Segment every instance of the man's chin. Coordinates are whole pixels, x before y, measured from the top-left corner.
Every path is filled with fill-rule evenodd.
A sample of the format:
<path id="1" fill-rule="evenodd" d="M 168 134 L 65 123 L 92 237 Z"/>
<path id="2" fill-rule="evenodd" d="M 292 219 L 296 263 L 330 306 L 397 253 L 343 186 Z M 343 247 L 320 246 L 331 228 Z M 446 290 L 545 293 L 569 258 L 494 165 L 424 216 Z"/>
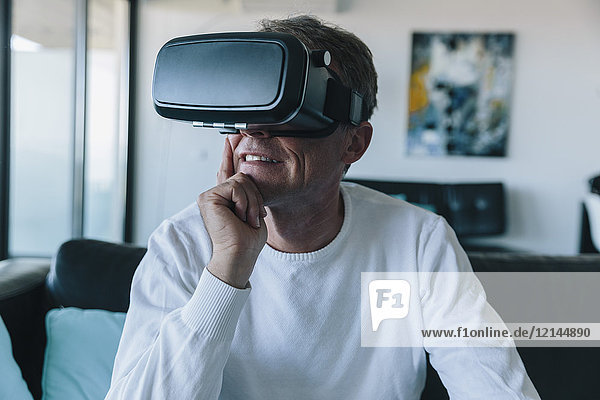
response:
<path id="1" fill-rule="evenodd" d="M 242 165 L 239 169 L 239 172 L 242 172 L 250 177 L 256 185 L 263 198 L 265 206 L 274 205 L 290 197 L 290 195 L 297 191 L 292 187 L 290 187 L 290 183 L 286 179 L 286 175 L 280 171 L 270 171 L 246 165 Z"/>
<path id="2" fill-rule="evenodd" d="M 291 190 L 282 184 L 277 184 L 276 182 L 268 181 L 264 181 L 257 179 L 253 179 L 263 199 L 264 206 L 271 206 L 279 204 L 286 201 L 284 200 L 290 197 Z"/>
<path id="3" fill-rule="evenodd" d="M 265 206 L 276 204 L 283 196 L 281 188 L 276 186 L 271 182 L 266 183 L 264 182 L 256 182 L 258 189 L 262 196 L 263 200 Z"/>

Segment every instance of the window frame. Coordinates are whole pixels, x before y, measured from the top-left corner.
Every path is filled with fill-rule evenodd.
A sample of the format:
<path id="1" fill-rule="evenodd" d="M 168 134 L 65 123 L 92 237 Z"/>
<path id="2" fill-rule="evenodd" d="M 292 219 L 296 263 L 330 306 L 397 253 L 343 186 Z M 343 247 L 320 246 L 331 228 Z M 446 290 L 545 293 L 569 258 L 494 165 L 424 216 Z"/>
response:
<path id="1" fill-rule="evenodd" d="M 11 90 L 11 47 L 12 25 L 12 0 L 0 0 L 0 261 L 12 256 L 9 252 L 10 182 Z M 88 0 L 77 0 L 76 22 L 76 35 L 75 97 L 73 127 L 74 146 L 72 207 L 71 236 L 77 238 L 83 236 L 85 160 L 86 85 L 88 20 Z M 129 8 L 128 73 L 127 80 L 127 118 L 125 174 L 126 187 L 125 191 L 123 227 L 121 241 L 130 243 L 133 241 L 133 220 L 135 134 L 136 85 L 135 72 L 137 65 L 137 27 L 139 9 L 137 0 L 127 0 Z"/>
<path id="2" fill-rule="evenodd" d="M 10 40 L 12 32 L 12 21 L 11 0 L 0 0 L 0 260 L 8 258 L 9 200 L 10 168 L 10 98 L 11 90 L 10 86 L 11 78 L 10 74 L 11 56 L 11 51 Z"/>

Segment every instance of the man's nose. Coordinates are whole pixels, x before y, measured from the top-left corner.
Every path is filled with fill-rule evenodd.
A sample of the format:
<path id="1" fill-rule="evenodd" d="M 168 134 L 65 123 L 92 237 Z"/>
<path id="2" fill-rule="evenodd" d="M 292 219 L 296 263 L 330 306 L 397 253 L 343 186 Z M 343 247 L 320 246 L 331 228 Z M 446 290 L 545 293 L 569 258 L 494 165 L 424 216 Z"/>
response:
<path id="1" fill-rule="evenodd" d="M 272 137 L 272 136 L 269 131 L 265 130 L 240 130 L 240 132 L 243 136 L 247 137 L 258 138 L 268 138 Z"/>

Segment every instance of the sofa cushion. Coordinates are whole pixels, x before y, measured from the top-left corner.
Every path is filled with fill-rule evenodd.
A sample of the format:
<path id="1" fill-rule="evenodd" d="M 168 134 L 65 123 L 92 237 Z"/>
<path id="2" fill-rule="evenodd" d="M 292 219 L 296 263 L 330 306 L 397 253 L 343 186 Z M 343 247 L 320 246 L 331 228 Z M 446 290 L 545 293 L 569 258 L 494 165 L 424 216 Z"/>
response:
<path id="1" fill-rule="evenodd" d="M 13 357 L 11 342 L 10 337 L 2 319 L 0 317 L 0 399 L 33 399 L 22 376 L 20 368 Z"/>
<path id="2" fill-rule="evenodd" d="M 61 399 L 77 400 L 82 399 L 103 399 L 109 390 L 113 365 L 125 319 L 125 313 L 113 312 L 102 310 L 86 310 L 75 308 L 51 309 L 46 317 L 47 342 L 42 381 L 42 391 L 46 400 Z"/>

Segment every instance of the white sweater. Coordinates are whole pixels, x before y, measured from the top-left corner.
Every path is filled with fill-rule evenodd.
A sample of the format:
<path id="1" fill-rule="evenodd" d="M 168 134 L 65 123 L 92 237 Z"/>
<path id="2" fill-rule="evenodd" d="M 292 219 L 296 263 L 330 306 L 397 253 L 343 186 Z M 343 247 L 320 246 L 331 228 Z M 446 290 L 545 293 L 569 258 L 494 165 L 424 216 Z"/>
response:
<path id="1" fill-rule="evenodd" d="M 345 212 L 342 228 L 331 244 L 315 252 L 296 254 L 280 252 L 266 245 L 260 254 L 250 281 L 251 288 L 237 289 L 222 282 L 203 269 L 211 257 L 211 243 L 195 203 L 165 222 L 151 235 L 146 254 L 135 274 L 131 291 L 131 302 L 115 363 L 108 399 L 261 399 L 419 399 L 426 378 L 426 359 L 423 347 L 361 347 L 361 272 L 410 271 L 471 271 L 467 257 L 458 244 L 454 234 L 442 218 L 404 202 L 358 185 L 342 183 Z M 514 348 L 429 348 L 425 347 L 452 399 L 539 399 Z M 478 314 L 488 306 L 483 294 L 443 284 L 440 289 L 453 292 L 453 301 L 440 303 L 431 287 L 418 287 L 423 317 L 441 315 L 458 321 L 468 313 Z"/>

